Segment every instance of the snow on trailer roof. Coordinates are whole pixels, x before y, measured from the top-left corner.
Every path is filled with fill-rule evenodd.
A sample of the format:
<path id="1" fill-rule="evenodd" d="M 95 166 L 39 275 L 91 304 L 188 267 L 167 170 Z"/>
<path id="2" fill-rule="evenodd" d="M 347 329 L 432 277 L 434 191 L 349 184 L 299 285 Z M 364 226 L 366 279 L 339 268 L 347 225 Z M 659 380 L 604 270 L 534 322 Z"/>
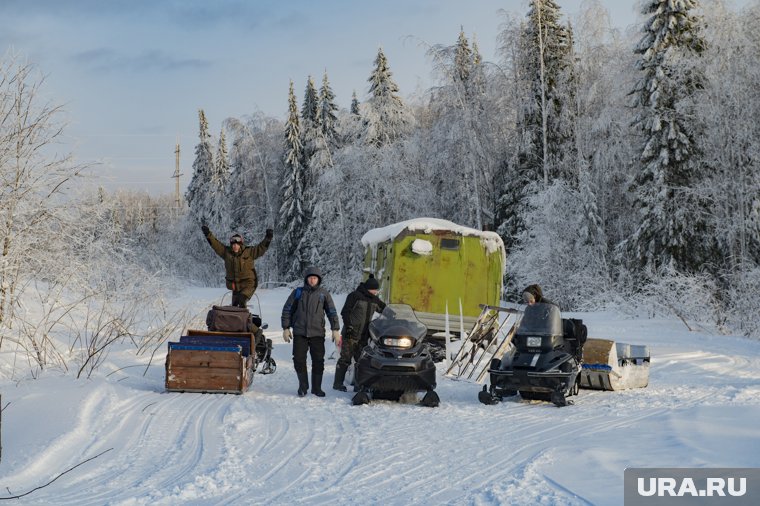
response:
<path id="1" fill-rule="evenodd" d="M 404 230 L 417 231 L 428 233 L 435 231 L 449 231 L 460 236 L 478 236 L 482 242 L 489 254 L 500 250 L 503 256 L 505 249 L 502 239 L 496 232 L 482 231 L 456 224 L 447 220 L 432 218 L 416 218 L 379 228 L 371 229 L 362 236 L 361 241 L 365 247 L 373 246 L 394 239 Z"/>

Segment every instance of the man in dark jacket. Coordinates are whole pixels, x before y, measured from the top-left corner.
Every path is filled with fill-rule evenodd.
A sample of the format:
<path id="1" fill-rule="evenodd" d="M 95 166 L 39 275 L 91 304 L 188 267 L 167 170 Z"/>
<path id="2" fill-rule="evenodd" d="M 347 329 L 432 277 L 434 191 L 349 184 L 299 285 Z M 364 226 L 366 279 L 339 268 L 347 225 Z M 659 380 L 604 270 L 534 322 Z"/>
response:
<path id="1" fill-rule="evenodd" d="M 254 261 L 266 252 L 271 242 L 273 235 L 272 229 L 267 229 L 264 240 L 254 247 L 245 247 L 242 235 L 234 234 L 230 240 L 230 246 L 224 246 L 212 233 L 205 224 L 201 227 L 204 235 L 215 253 L 224 260 L 225 270 L 226 287 L 232 291 L 232 305 L 243 308 L 247 307 L 247 302 L 252 296 L 258 286 L 257 275 L 254 265 Z"/>
<path id="2" fill-rule="evenodd" d="M 371 273 L 366 281 L 358 285 L 357 289 L 349 294 L 341 311 L 341 316 L 343 321 L 342 340 L 340 356 L 337 365 L 333 388 L 340 391 L 348 391 L 344 384 L 345 376 L 352 360 L 357 361 L 362 348 L 367 344 L 369 336 L 369 324 L 375 312 L 381 313 L 385 307 L 385 303 L 378 298 L 379 284 L 376 278 Z"/>
<path id="3" fill-rule="evenodd" d="M 325 314 L 329 320 L 332 332 L 332 340 L 336 341 L 340 338 L 338 316 L 336 308 L 329 292 L 321 286 L 322 274 L 318 267 L 310 266 L 304 272 L 304 286 L 294 289 L 284 304 L 281 319 L 284 340 L 289 343 L 293 338 L 293 364 L 299 380 L 298 396 L 303 397 L 307 392 L 309 387 L 306 357 L 308 350 L 312 361 L 312 394 L 323 398 L 326 394 L 321 388 L 324 366 L 325 344 Z"/>

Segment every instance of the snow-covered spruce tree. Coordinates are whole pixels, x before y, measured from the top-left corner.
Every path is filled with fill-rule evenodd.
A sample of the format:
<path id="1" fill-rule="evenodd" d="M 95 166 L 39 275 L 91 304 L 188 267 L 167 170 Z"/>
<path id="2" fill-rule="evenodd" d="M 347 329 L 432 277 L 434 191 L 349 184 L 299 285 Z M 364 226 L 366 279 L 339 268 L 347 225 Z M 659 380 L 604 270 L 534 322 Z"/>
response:
<path id="1" fill-rule="evenodd" d="M 640 167 L 632 188 L 635 193 L 634 207 L 639 225 L 633 236 L 621 245 L 621 249 L 632 255 L 634 264 L 650 275 L 663 267 L 686 272 L 697 272 L 715 259 L 714 232 L 708 229 L 708 210 L 704 198 L 696 191 L 703 177 L 703 163 L 696 139 L 703 134 L 701 126 L 695 122 L 694 105 L 695 96 L 704 85 L 702 73 L 692 57 L 705 51 L 705 44 L 699 33 L 699 22 L 692 12 L 696 5 L 695 0 L 650 0 L 644 3 L 643 12 L 648 18 L 643 28 L 644 35 L 634 51 L 640 56 L 637 66 L 642 75 L 632 92 L 637 113 L 634 126 L 642 139 L 639 159 Z"/>
<path id="2" fill-rule="evenodd" d="M 398 94 L 399 88 L 392 78 L 392 73 L 389 67 L 387 59 L 381 47 L 374 62 L 375 66 L 368 80 L 370 84 L 369 93 L 370 97 L 366 103 L 363 117 L 365 121 L 365 131 L 363 137 L 366 143 L 375 147 L 381 147 L 393 143 L 404 136 L 408 132 L 411 125 L 411 120 L 401 99 Z"/>
<path id="3" fill-rule="evenodd" d="M 335 95 L 329 82 L 326 70 L 323 77 L 322 85 L 319 91 L 319 123 L 321 128 L 321 132 L 326 145 L 332 149 L 336 147 L 337 139 L 336 124 L 337 126 L 337 115 L 338 107 L 335 102 Z"/>
<path id="4" fill-rule="evenodd" d="M 282 248 L 280 252 L 283 256 L 279 263 L 282 270 L 282 278 L 288 280 L 300 279 L 308 261 L 309 256 L 301 250 L 300 245 L 308 224 L 308 218 L 306 214 L 305 189 L 306 169 L 302 164 L 303 156 L 300 125 L 296 100 L 293 88 L 293 83 L 291 80 L 289 94 L 289 113 L 285 128 L 285 175 L 283 183 L 283 195 L 279 214 L 280 230 L 282 230 Z"/>
<path id="5" fill-rule="evenodd" d="M 307 177 L 304 182 L 306 187 L 313 185 L 313 175 L 308 169 L 312 157 L 317 150 L 321 134 L 320 115 L 320 107 L 318 93 L 311 76 L 309 76 L 304 94 L 304 100 L 301 109 L 301 121 L 300 126 L 301 134 L 302 156 L 302 165 L 307 168 Z"/>
<path id="6" fill-rule="evenodd" d="M 350 112 L 356 116 L 360 116 L 359 102 L 356 93 L 356 91 L 353 91 L 352 95 L 352 99 L 350 108 Z"/>
<path id="7" fill-rule="evenodd" d="M 193 163 L 193 174 L 187 190 L 185 196 L 189 209 L 190 219 L 198 223 L 208 220 L 212 213 L 212 209 L 215 205 L 211 181 L 214 170 L 214 162 L 208 124 L 203 109 L 199 109 L 199 141 L 195 149 L 195 159 Z"/>
<path id="8" fill-rule="evenodd" d="M 338 109 L 334 102 L 335 96 L 329 84 L 327 73 L 325 72 L 319 94 L 317 121 L 317 136 L 315 140 L 315 149 L 309 160 L 308 211 L 308 225 L 299 249 L 306 255 L 306 263 L 320 266 L 324 269 L 327 263 L 335 262 L 331 251 L 337 244 L 324 240 L 326 228 L 332 226 L 338 214 L 333 204 L 337 199 L 340 188 L 334 187 L 322 180 L 326 172 L 333 167 L 333 153 L 338 149 L 337 118 L 336 113 Z M 343 273 L 330 272 L 332 278 Z"/>
<path id="9" fill-rule="evenodd" d="M 226 239 L 227 231 L 220 228 L 220 223 L 212 222 L 212 218 L 222 216 L 226 209 L 224 201 L 218 202 L 214 199 L 216 191 L 212 182 L 215 166 L 212 149 L 212 142 L 204 110 L 199 109 L 199 141 L 195 148 L 195 158 L 193 164 L 193 174 L 185 194 L 188 210 L 182 225 L 184 240 L 184 246 L 189 256 L 186 260 L 190 276 L 195 280 L 211 284 L 217 284 L 221 276 L 217 265 L 218 259 L 208 244 L 200 229 L 201 224 L 207 224 L 216 236 Z"/>
<path id="10" fill-rule="evenodd" d="M 497 181 L 501 183 L 498 187 L 500 194 L 497 198 L 497 206 L 495 219 L 496 225 L 495 231 L 500 235 L 508 253 L 515 246 L 518 238 L 525 228 L 525 221 L 529 213 L 526 199 L 534 182 L 528 177 L 526 173 L 518 169 L 518 164 L 511 160 L 505 160 L 499 165 L 500 173 Z"/>
<path id="11" fill-rule="evenodd" d="M 313 220 L 315 207 L 317 203 L 317 194 L 315 190 L 319 176 L 324 168 L 330 164 L 330 150 L 323 131 L 322 118 L 322 103 L 318 92 L 311 76 L 309 76 L 304 96 L 301 113 L 302 163 L 304 168 L 302 209 L 304 218 L 303 232 L 298 247 L 300 253 L 302 257 L 302 265 L 318 264 L 320 259 L 319 250 L 319 232 L 309 226 Z"/>
<path id="12" fill-rule="evenodd" d="M 584 251 L 584 268 L 588 275 L 588 284 L 593 283 L 596 292 L 606 291 L 610 286 L 610 279 L 609 266 L 607 260 L 608 245 L 603 223 L 599 210 L 596 194 L 597 190 L 593 183 L 591 169 L 585 163 L 579 169 L 579 184 L 578 195 L 581 212 L 577 242 L 578 248 Z M 569 246 L 575 249 L 575 244 Z M 565 245 L 559 245 L 561 249 Z"/>
<path id="13" fill-rule="evenodd" d="M 312 76 L 308 76 L 307 83 L 304 93 L 304 100 L 301 109 L 301 118 L 303 122 L 308 121 L 318 124 L 320 111 L 319 95 Z"/>
<path id="14" fill-rule="evenodd" d="M 209 223 L 221 230 L 225 230 L 229 228 L 230 222 L 229 207 L 227 199 L 228 195 L 228 186 L 230 178 L 230 166 L 227 148 L 224 128 L 222 128 L 220 134 L 212 171 L 209 183 L 210 184 L 209 195 L 215 205 L 210 207 L 210 213 L 208 217 Z"/>
<path id="15" fill-rule="evenodd" d="M 352 94 L 352 100 L 348 114 L 339 114 L 337 122 L 336 131 L 338 142 L 338 146 L 342 147 L 351 144 L 357 144 L 361 138 L 364 126 L 364 122 L 361 114 L 359 102 L 355 90 Z"/>
<path id="16" fill-rule="evenodd" d="M 337 124 L 336 112 L 338 108 L 334 101 L 335 96 L 329 84 L 327 74 L 325 72 L 319 94 L 316 115 L 313 123 L 315 127 L 313 134 L 313 150 L 308 160 L 309 177 L 307 181 L 307 187 L 311 188 L 315 186 L 319 178 L 325 169 L 333 165 L 332 154 L 338 147 Z M 313 209 L 314 201 L 319 193 L 312 191 L 310 197 L 311 204 L 309 209 Z"/>
<path id="17" fill-rule="evenodd" d="M 570 27 L 561 23 L 559 7 L 554 0 L 531 0 L 527 20 L 523 26 L 522 40 L 519 46 L 519 64 L 522 68 L 521 77 L 524 81 L 518 84 L 524 92 L 523 106 L 518 119 L 518 128 L 522 133 L 524 141 L 520 154 L 520 170 L 529 174 L 531 180 L 543 180 L 544 185 L 557 177 L 577 185 L 577 173 L 574 169 L 576 159 L 574 134 L 575 88 L 573 73 L 573 41 Z"/>

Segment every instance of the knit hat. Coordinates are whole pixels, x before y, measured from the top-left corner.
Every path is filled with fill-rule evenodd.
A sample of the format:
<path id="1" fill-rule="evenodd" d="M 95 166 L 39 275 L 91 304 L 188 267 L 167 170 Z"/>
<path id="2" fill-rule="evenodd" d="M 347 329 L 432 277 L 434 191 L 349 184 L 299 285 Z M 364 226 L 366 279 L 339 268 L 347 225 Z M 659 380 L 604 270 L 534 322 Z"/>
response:
<path id="1" fill-rule="evenodd" d="M 234 234 L 230 239 L 230 243 L 231 245 L 237 243 L 242 245 L 244 243 L 243 238 L 240 234 Z"/>
<path id="2" fill-rule="evenodd" d="M 316 276 L 319 280 L 320 285 L 323 277 L 321 270 L 317 266 L 310 265 L 305 269 L 304 274 L 304 280 L 307 284 L 308 277 L 312 276 Z"/>
<path id="3" fill-rule="evenodd" d="M 369 278 L 365 281 L 364 285 L 367 290 L 375 290 L 379 289 L 379 283 L 377 279 L 375 278 L 373 274 L 369 274 Z"/>

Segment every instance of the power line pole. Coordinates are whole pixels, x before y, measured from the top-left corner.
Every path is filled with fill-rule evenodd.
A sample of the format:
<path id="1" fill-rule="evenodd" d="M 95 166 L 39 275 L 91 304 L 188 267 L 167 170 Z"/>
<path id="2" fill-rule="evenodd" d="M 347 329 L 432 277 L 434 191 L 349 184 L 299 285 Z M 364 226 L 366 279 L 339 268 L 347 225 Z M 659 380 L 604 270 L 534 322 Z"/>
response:
<path id="1" fill-rule="evenodd" d="M 178 213 L 180 208 L 180 184 L 179 179 L 182 174 L 180 174 L 180 150 L 179 137 L 175 147 L 175 171 L 173 176 L 171 177 L 175 179 L 175 206 Z"/>

